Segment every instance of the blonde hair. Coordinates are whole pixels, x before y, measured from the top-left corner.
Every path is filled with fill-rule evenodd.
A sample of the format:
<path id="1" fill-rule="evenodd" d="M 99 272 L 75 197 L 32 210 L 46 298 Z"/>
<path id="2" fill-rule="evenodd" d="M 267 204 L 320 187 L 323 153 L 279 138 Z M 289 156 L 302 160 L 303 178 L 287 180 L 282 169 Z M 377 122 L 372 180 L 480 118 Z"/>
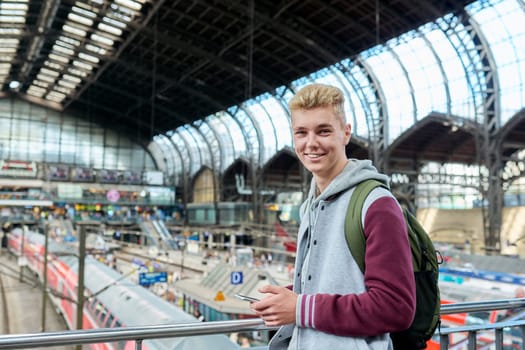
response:
<path id="1" fill-rule="evenodd" d="M 308 85 L 299 90 L 293 98 L 289 101 L 288 106 L 291 112 L 295 110 L 308 110 L 320 107 L 332 106 L 333 109 L 336 115 L 341 119 L 342 125 L 346 125 L 346 118 L 344 110 L 344 96 L 342 91 L 338 87 L 322 84 L 316 84 L 318 83 Z"/>

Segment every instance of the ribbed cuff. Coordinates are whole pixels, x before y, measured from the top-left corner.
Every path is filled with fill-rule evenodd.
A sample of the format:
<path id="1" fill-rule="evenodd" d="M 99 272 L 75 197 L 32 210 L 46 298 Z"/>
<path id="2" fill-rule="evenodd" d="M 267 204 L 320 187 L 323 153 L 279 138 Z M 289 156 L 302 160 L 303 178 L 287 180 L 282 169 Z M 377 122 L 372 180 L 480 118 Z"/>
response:
<path id="1" fill-rule="evenodd" d="M 297 299 L 296 312 L 296 322 L 297 326 L 302 327 L 315 328 L 314 321 L 314 316 L 315 296 L 311 295 L 299 294 Z"/>

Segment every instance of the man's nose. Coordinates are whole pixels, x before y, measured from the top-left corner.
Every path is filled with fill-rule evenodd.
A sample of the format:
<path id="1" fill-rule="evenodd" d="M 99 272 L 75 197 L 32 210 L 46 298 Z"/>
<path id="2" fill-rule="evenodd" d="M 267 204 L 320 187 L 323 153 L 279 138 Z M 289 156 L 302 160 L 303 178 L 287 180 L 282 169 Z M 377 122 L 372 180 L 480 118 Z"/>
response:
<path id="1" fill-rule="evenodd" d="M 309 132 L 307 136 L 307 140 L 306 140 L 308 145 L 316 145 L 318 142 L 318 138 L 316 134 L 312 132 L 310 134 Z"/>

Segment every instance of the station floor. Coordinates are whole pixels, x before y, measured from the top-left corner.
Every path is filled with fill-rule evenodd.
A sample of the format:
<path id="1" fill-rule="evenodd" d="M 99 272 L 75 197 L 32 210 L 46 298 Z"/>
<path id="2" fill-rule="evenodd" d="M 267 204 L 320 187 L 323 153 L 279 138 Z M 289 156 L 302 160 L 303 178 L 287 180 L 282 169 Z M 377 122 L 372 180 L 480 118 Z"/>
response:
<path id="1" fill-rule="evenodd" d="M 22 281 L 20 281 L 20 270 L 16 258 L 12 256 L 5 250 L 0 250 L 0 335 L 5 334 L 19 334 L 40 333 L 43 331 L 42 326 L 42 290 L 36 283 L 35 276 L 26 269 L 22 276 Z M 67 326 L 61 316 L 57 314 L 51 300 L 46 300 L 44 331 L 50 332 L 67 330 Z M 52 347 L 31 348 L 31 350 L 38 349 L 75 350 L 74 346 L 56 346 Z M 3 316 L 7 313 L 7 319 Z"/>

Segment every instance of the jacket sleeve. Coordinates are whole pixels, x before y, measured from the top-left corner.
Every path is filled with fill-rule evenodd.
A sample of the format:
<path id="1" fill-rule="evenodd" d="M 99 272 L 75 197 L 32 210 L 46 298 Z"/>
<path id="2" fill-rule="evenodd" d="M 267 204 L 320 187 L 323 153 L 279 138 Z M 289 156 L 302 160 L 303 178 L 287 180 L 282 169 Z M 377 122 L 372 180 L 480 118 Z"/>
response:
<path id="1" fill-rule="evenodd" d="M 336 295 L 332 294 L 299 295 L 297 303 L 296 324 L 300 327 L 312 327 L 327 333 L 343 336 L 373 336 L 389 332 L 404 330 L 410 326 L 414 317 L 416 300 L 415 293 L 415 285 L 410 248 L 404 218 L 401 210 L 395 199 L 391 197 L 382 197 L 377 199 L 371 204 L 366 213 L 364 227 L 366 239 L 365 266 L 365 280 L 366 292 L 359 294 Z"/>

